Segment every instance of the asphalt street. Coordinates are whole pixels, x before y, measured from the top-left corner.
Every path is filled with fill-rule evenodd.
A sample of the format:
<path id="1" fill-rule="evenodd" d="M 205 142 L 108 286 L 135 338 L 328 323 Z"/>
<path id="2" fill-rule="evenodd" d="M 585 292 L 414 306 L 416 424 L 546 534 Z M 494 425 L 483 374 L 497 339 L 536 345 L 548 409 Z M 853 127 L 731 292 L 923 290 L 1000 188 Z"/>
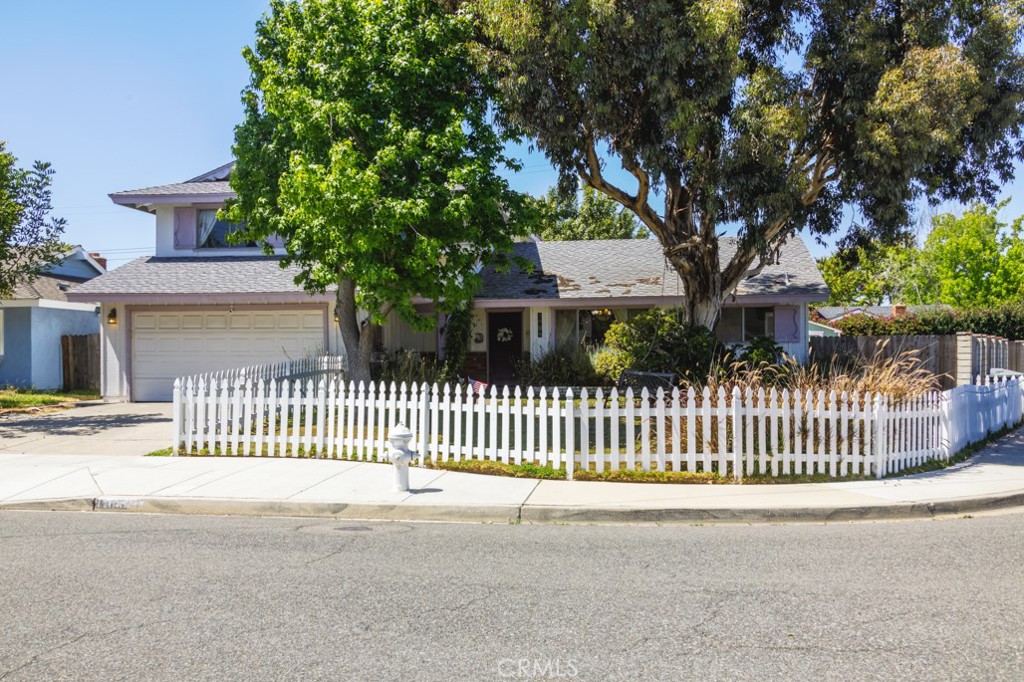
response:
<path id="1" fill-rule="evenodd" d="M 826 525 L 645 527 L 419 524 L 45 512 L 2 512 L 0 521 L 0 680 L 690 680 L 934 680 L 1024 680 L 1024 513 L 925 521 Z"/>

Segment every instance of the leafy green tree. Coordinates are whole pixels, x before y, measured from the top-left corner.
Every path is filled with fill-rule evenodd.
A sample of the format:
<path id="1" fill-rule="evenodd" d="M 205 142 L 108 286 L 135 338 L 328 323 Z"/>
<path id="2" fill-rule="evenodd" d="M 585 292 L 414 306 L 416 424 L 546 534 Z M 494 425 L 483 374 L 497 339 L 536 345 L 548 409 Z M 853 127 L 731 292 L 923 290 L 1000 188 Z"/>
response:
<path id="1" fill-rule="evenodd" d="M 818 262 L 823 276 L 831 291 L 830 303 L 834 305 L 877 305 L 887 301 L 917 304 L 945 304 L 957 307 L 985 308 L 1024 300 L 1024 218 L 1019 218 L 1010 226 L 997 220 L 997 212 L 1004 204 L 992 209 L 978 203 L 960 215 L 945 213 L 933 217 L 931 229 L 920 248 L 910 241 L 892 245 L 876 241 L 852 248 L 842 249 Z"/>
<path id="2" fill-rule="evenodd" d="M 818 267 L 831 293 L 828 303 L 832 305 L 880 305 L 888 301 L 922 303 L 918 277 L 919 267 L 918 262 L 919 252 L 911 239 L 897 244 L 883 244 L 875 242 L 840 249 L 831 255 L 818 260 Z"/>
<path id="3" fill-rule="evenodd" d="M 909 225 L 913 205 L 920 200 L 991 201 L 1020 158 L 1024 64 L 1020 51 L 1022 27 L 1021 6 L 1016 0 L 881 2 L 874 0 L 621 0 L 469 0 L 483 10 L 481 54 L 499 82 L 498 122 L 529 137 L 558 169 L 563 190 L 575 186 L 577 178 L 630 209 L 657 238 L 685 284 L 687 320 L 711 328 L 717 321 L 723 300 L 749 275 L 775 259 L 782 244 L 802 229 L 824 235 L 837 230 L 844 206 L 855 205 L 866 218 L 866 230 L 851 232 L 845 244 L 877 236 L 889 242 Z M 739 248 L 725 259 L 718 240 L 726 225 L 738 225 Z M 618 161 L 632 179 L 616 184 L 605 172 L 605 157 Z"/>
<path id="4" fill-rule="evenodd" d="M 30 170 L 17 167 L 17 159 L 6 150 L 6 144 L 0 140 L 0 298 L 8 297 L 19 282 L 38 274 L 42 268 L 59 259 L 67 249 L 61 238 L 67 222 L 63 219 L 52 217 L 51 186 L 54 172 L 49 163 L 36 161 Z"/>
<path id="5" fill-rule="evenodd" d="M 567 199 L 553 187 L 543 199 L 538 201 L 539 223 L 536 233 L 544 241 L 563 241 L 609 239 L 630 239 L 647 237 L 647 231 L 639 223 L 634 214 L 604 195 L 596 192 L 592 187 L 585 186 L 580 200 L 574 195 Z"/>
<path id="6" fill-rule="evenodd" d="M 1022 236 L 1022 221 L 1019 217 L 1008 232 L 1008 226 L 997 219 L 996 210 L 978 204 L 961 215 L 945 214 L 936 216 L 920 255 L 921 271 L 929 277 L 932 292 L 930 301 L 961 307 L 979 307 L 1020 300 L 1024 292 L 1024 240 Z"/>
<path id="7" fill-rule="evenodd" d="M 257 26 L 255 46 L 243 52 L 253 75 L 243 95 L 246 116 L 235 132 L 236 165 L 230 181 L 238 197 L 225 208 L 224 218 L 246 226 L 235 238 L 265 243 L 274 234 L 282 236 L 287 252 L 282 264 L 299 266 L 297 282 L 313 293 L 336 287 L 336 311 L 352 380 L 369 380 L 374 328 L 393 311 L 418 328 L 430 328 L 435 319 L 417 314 L 415 299 L 435 300 L 442 311 L 456 310 L 471 297 L 478 278 L 474 265 L 500 262 L 510 250 L 523 201 L 494 170 L 498 164 L 511 163 L 503 154 L 503 141 L 488 122 L 489 90 L 470 54 L 474 21 L 469 13 L 452 11 L 431 0 L 307 0 L 303 2 L 275 0 Z"/>

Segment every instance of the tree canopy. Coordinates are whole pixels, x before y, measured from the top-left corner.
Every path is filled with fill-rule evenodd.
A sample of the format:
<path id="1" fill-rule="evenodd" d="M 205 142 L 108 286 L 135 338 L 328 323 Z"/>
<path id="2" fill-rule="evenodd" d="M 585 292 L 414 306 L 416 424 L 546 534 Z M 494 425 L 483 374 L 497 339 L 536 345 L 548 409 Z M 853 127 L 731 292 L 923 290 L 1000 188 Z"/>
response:
<path id="1" fill-rule="evenodd" d="M 630 209 L 657 238 L 685 284 L 688 320 L 713 327 L 724 299 L 742 280 L 776 258 L 782 244 L 804 228 L 819 236 L 837 231 L 844 206 L 856 206 L 866 228 L 849 232 L 847 247 L 877 236 L 889 242 L 903 235 L 919 200 L 991 201 L 1023 153 L 1020 142 L 1024 64 L 1020 51 L 1022 23 L 1020 2 L 1013 0 L 883 2 L 878 0 L 624 0 L 472 0 L 483 15 L 480 52 L 499 85 L 498 121 L 509 130 L 528 136 L 559 170 L 564 190 L 578 179 Z M 720 259 L 719 237 L 728 227 L 737 230 L 741 244 L 727 263 Z M 632 178 L 627 187 L 609 180 L 603 158 L 618 162 Z"/>
<path id="2" fill-rule="evenodd" d="M 19 282 L 38 274 L 41 269 L 59 259 L 67 249 L 61 239 L 66 223 L 65 219 L 52 217 L 51 187 L 54 172 L 49 163 L 35 161 L 31 169 L 19 168 L 15 157 L 7 151 L 5 142 L 0 141 L 0 298 L 8 297 Z"/>
<path id="3" fill-rule="evenodd" d="M 352 379 L 368 379 L 374 327 L 393 311 L 420 329 L 433 324 L 436 318 L 417 314 L 416 301 L 435 301 L 441 310 L 453 310 L 472 297 L 478 264 L 500 261 L 511 246 L 522 200 L 494 170 L 506 162 L 502 140 L 488 122 L 489 91 L 471 56 L 472 15 L 448 10 L 432 0 L 306 0 L 302 2 L 275 0 L 257 26 L 255 46 L 243 52 L 253 75 L 243 95 L 246 116 L 235 132 L 236 165 L 230 180 L 238 199 L 228 203 L 225 218 L 246 225 L 236 238 L 265 242 L 274 234 L 282 236 L 287 253 L 282 264 L 299 266 L 298 282 L 312 293 L 337 287 L 336 310 Z"/>
<path id="4" fill-rule="evenodd" d="M 844 249 L 819 261 L 819 266 L 832 294 L 829 302 L 835 304 L 879 304 L 886 301 L 916 304 L 944 304 L 964 308 L 980 308 L 1024 302 L 1024 218 L 1019 218 L 1009 226 L 998 219 L 997 210 L 978 204 L 959 215 L 944 213 L 933 218 L 930 231 L 919 248 L 912 240 L 895 246 L 876 243 Z"/>
<path id="5" fill-rule="evenodd" d="M 614 239 L 629 239 L 647 237 L 647 232 L 632 213 L 604 195 L 597 193 L 592 187 L 584 186 L 581 198 L 574 194 L 567 198 L 554 187 L 541 199 L 537 200 L 538 217 L 535 232 L 543 241 L 559 241 Z"/>

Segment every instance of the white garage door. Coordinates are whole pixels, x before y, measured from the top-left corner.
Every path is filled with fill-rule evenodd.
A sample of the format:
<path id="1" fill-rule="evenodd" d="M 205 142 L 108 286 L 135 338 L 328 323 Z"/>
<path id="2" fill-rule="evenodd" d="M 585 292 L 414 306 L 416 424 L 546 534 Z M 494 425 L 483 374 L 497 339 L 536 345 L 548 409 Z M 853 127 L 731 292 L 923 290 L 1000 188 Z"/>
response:
<path id="1" fill-rule="evenodd" d="M 133 354 L 132 367 L 132 399 L 136 401 L 168 401 L 172 399 L 173 382 L 176 377 L 249 365 L 297 359 L 324 349 L 324 310 L 291 310 L 231 311 L 218 309 L 207 311 L 165 312 L 154 311 L 136 312 L 132 319 Z"/>

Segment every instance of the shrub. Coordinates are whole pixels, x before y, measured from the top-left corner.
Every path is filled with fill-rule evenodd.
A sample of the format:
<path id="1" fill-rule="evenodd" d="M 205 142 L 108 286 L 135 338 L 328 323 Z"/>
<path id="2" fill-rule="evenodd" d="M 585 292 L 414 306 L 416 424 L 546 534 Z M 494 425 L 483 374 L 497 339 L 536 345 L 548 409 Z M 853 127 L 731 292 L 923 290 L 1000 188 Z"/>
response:
<path id="1" fill-rule="evenodd" d="M 829 395 L 833 390 L 839 398 L 843 393 L 852 394 L 855 390 L 862 396 L 867 392 L 884 394 L 898 400 L 918 396 L 939 388 L 939 379 L 923 366 L 918 351 L 906 351 L 886 359 L 880 351 L 868 360 L 857 359 L 852 362 L 833 361 L 827 364 L 817 363 L 802 365 L 791 358 L 780 364 L 753 365 L 740 361 L 727 365 L 718 365 L 703 379 L 688 383 L 700 392 L 706 385 L 713 394 L 723 387 L 728 394 L 738 387 L 744 394 L 748 389 L 756 393 L 760 388 L 803 393 L 810 391 L 816 396 L 820 390 Z"/>
<path id="2" fill-rule="evenodd" d="M 623 371 L 629 370 L 672 373 L 687 380 L 703 380 L 716 362 L 722 359 L 725 349 L 710 330 L 700 326 L 689 325 L 681 321 L 678 311 L 656 309 L 642 312 L 629 321 L 613 323 L 605 337 L 606 348 L 597 355 L 596 370 L 610 382 L 616 382 Z"/>
<path id="3" fill-rule="evenodd" d="M 517 382 L 525 386 L 590 386 L 605 385 L 601 376 L 596 372 L 591 352 L 581 346 L 573 345 L 563 345 L 537 359 L 523 360 L 516 365 Z"/>
<path id="4" fill-rule="evenodd" d="M 445 342 L 444 346 L 443 373 L 448 379 L 453 379 L 459 376 L 470 347 L 470 339 L 472 323 L 472 301 L 470 303 L 450 313 L 445 324 L 444 333 Z"/>
<path id="5" fill-rule="evenodd" d="M 861 314 L 855 315 L 830 323 L 846 335 L 853 336 L 874 335 L 878 336 L 895 335 L 948 335 L 960 332 L 969 332 L 999 336 L 1015 340 L 1024 339 L 1024 304 L 1015 303 L 986 309 L 937 310 L 919 315 L 908 315 L 901 317 L 880 318 Z"/>
<path id="6" fill-rule="evenodd" d="M 431 357 L 424 357 L 417 353 L 399 350 L 392 355 L 387 355 L 379 365 L 374 368 L 372 380 L 386 383 L 427 384 L 454 382 L 458 380 L 458 373 L 445 363 L 440 363 Z"/>
<path id="7" fill-rule="evenodd" d="M 739 350 L 738 360 L 752 367 L 759 367 L 763 365 L 772 365 L 777 364 L 783 359 L 783 349 L 769 336 L 758 336 L 751 341 L 748 346 Z"/>

